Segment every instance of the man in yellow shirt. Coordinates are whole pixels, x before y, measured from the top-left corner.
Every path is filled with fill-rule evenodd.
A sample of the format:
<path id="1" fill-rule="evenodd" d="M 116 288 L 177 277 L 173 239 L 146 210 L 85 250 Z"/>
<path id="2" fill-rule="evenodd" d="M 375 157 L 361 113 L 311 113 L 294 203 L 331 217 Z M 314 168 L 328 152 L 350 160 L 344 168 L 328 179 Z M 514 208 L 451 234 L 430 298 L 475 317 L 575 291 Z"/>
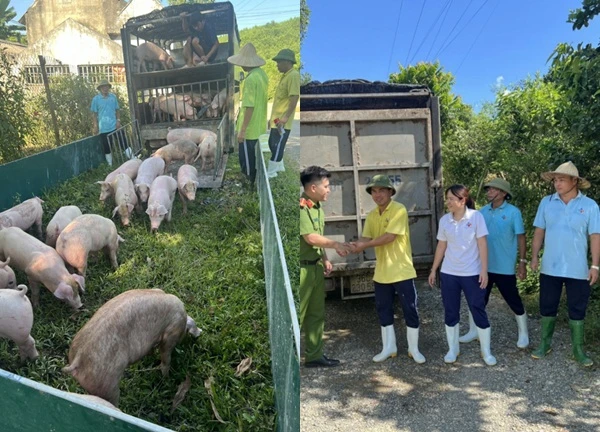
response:
<path id="1" fill-rule="evenodd" d="M 227 59 L 229 63 L 240 66 L 247 74 L 241 90 L 241 106 L 236 126 L 239 149 L 239 159 L 241 170 L 247 177 L 251 185 L 254 185 L 256 174 L 256 160 L 255 149 L 259 136 L 265 132 L 267 125 L 267 102 L 268 78 L 265 72 L 259 67 L 265 64 L 265 60 L 257 55 L 255 47 L 250 42 L 240 49 L 239 54 L 231 56 Z"/>
<path id="2" fill-rule="evenodd" d="M 407 328 L 408 355 L 418 363 L 425 363 L 425 357 L 418 351 L 419 318 L 417 308 L 417 294 L 414 282 L 416 274 L 413 264 L 407 211 L 404 205 L 391 199 L 396 191 L 388 176 L 384 175 L 374 175 L 366 189 L 377 206 L 367 216 L 360 241 L 351 244 L 353 253 L 358 253 L 370 247 L 375 247 L 376 263 L 374 278 L 376 307 L 380 323 L 384 350 L 373 358 L 373 362 L 380 362 L 397 355 L 396 339 L 393 325 L 394 321 L 393 303 L 395 293 L 399 296 Z"/>
<path id="3" fill-rule="evenodd" d="M 284 171 L 283 157 L 285 148 L 293 123 L 296 106 L 298 102 L 300 93 L 300 73 L 292 66 L 296 63 L 295 54 L 291 49 L 282 49 L 273 59 L 277 64 L 278 71 L 283 74 L 275 93 L 270 121 L 270 126 L 269 145 L 271 153 L 267 173 L 269 177 L 276 177 L 278 171 Z"/>

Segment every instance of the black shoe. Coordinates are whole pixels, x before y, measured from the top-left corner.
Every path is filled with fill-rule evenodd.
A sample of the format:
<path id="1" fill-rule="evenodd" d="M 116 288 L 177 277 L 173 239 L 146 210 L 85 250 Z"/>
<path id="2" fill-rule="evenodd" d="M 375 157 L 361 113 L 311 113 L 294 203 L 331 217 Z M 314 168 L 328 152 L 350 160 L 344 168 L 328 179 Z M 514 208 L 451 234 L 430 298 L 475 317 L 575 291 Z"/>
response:
<path id="1" fill-rule="evenodd" d="M 305 368 L 326 367 L 334 367 L 340 365 L 340 361 L 336 359 L 330 359 L 323 355 L 322 358 L 308 362 L 304 363 Z"/>

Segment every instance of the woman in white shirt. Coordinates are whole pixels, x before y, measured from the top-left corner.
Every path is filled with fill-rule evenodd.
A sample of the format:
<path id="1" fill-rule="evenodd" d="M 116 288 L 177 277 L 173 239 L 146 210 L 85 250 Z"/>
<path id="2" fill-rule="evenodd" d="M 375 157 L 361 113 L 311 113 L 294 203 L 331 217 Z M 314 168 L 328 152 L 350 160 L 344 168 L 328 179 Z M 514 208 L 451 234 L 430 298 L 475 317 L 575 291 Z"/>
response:
<path id="1" fill-rule="evenodd" d="M 464 185 L 456 184 L 446 189 L 446 205 L 449 211 L 440 220 L 437 237 L 438 242 L 431 271 L 428 279 L 431 286 L 436 286 L 436 273 L 441 263 L 440 279 L 442 299 L 445 311 L 446 332 L 449 350 L 443 360 L 447 363 L 454 363 L 459 355 L 459 331 L 461 290 L 465 295 L 468 306 L 477 327 L 482 357 L 487 365 L 496 365 L 496 360 L 490 350 L 491 329 L 485 309 L 485 297 L 488 280 L 487 269 L 487 229 L 483 216 L 476 210 L 468 189 Z"/>

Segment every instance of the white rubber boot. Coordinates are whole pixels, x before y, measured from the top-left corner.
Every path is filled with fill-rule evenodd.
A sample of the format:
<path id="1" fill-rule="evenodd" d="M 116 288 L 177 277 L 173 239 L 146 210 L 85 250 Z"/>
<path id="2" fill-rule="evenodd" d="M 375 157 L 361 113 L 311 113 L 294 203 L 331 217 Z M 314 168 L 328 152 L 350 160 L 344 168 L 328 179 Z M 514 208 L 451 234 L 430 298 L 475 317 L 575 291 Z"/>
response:
<path id="1" fill-rule="evenodd" d="M 108 153 L 110 154 L 105 154 L 105 158 L 108 165 L 111 166 L 112 166 L 112 154 Z"/>
<path id="2" fill-rule="evenodd" d="M 491 366 L 496 365 L 497 362 L 495 357 L 491 353 L 490 345 L 491 339 L 491 326 L 485 329 L 477 328 L 480 344 L 481 354 L 486 365 Z"/>
<path id="3" fill-rule="evenodd" d="M 132 151 L 130 147 L 126 148 L 124 152 L 128 159 L 132 159 L 133 155 Z"/>
<path id="4" fill-rule="evenodd" d="M 269 160 L 267 170 L 267 175 L 269 178 L 273 178 L 277 176 L 277 171 L 276 166 L 277 162 L 276 162 Z"/>
<path id="5" fill-rule="evenodd" d="M 528 347 L 529 343 L 528 331 L 527 318 L 527 314 L 525 313 L 521 315 L 515 315 L 518 327 L 518 336 L 517 347 L 523 349 Z"/>
<path id="6" fill-rule="evenodd" d="M 373 357 L 373 362 L 382 362 L 388 358 L 392 357 L 396 357 L 397 353 L 396 339 L 393 325 L 388 325 L 390 326 L 381 327 L 382 338 L 383 344 L 383 348 L 380 353 Z"/>
<path id="7" fill-rule="evenodd" d="M 445 325 L 447 340 L 449 348 L 449 352 L 445 355 L 444 360 L 445 363 L 454 363 L 457 359 L 460 353 L 459 338 L 459 323 L 452 327 Z"/>
<path id="8" fill-rule="evenodd" d="M 283 160 L 279 161 L 281 162 L 276 162 L 276 164 L 277 164 L 275 168 L 277 172 L 285 172 L 285 169 Z"/>
<path id="9" fill-rule="evenodd" d="M 468 343 L 473 341 L 477 339 L 478 335 L 477 328 L 472 315 L 470 311 L 469 312 L 469 330 L 466 334 L 459 338 L 459 342 L 462 343 Z"/>
<path id="10" fill-rule="evenodd" d="M 414 359 L 415 362 L 420 364 L 426 361 L 425 357 L 420 353 L 418 348 L 419 328 L 415 328 L 407 327 L 408 356 Z"/>

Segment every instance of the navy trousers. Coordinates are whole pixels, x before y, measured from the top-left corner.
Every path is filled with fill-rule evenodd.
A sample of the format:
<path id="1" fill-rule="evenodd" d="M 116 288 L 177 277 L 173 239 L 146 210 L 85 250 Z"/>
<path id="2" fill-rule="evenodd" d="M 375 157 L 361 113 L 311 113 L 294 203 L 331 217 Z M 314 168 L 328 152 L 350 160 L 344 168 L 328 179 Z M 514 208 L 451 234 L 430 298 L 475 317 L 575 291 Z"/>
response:
<path id="1" fill-rule="evenodd" d="M 507 275 L 495 273 L 488 273 L 488 284 L 486 288 L 485 305 L 487 306 L 494 283 L 500 292 L 502 296 L 515 315 L 523 315 L 525 312 L 523 304 L 517 286 L 517 280 L 515 275 Z"/>
<path id="2" fill-rule="evenodd" d="M 471 276 L 458 276 L 440 273 L 442 299 L 445 311 L 445 325 L 452 327 L 459 323 L 460 319 L 460 313 L 461 291 L 464 292 L 469 309 L 478 328 L 485 329 L 490 326 L 485 308 L 485 302 L 486 290 L 479 287 L 479 275 Z"/>
<path id="3" fill-rule="evenodd" d="M 254 183 L 256 176 L 256 158 L 255 149 L 258 139 L 254 140 L 246 140 L 245 139 L 243 143 L 239 143 L 239 161 L 242 173 L 244 173 L 250 182 Z"/>
<path id="4" fill-rule="evenodd" d="M 558 312 L 558 308 L 562 291 L 563 283 L 566 289 L 568 311 L 569 319 L 574 320 L 584 320 L 588 303 L 591 292 L 591 288 L 587 280 L 551 276 L 544 274 L 540 274 L 540 315 L 548 317 L 556 317 Z"/>
<path id="5" fill-rule="evenodd" d="M 291 131 L 288 129 L 284 129 L 284 134 L 281 136 L 277 128 L 273 128 L 270 130 L 269 141 L 269 147 L 271 152 L 271 156 L 270 160 L 276 162 L 280 162 L 283 157 L 286 144 Z"/>
<path id="6" fill-rule="evenodd" d="M 376 307 L 381 327 L 385 327 L 394 324 L 394 298 L 397 293 L 403 310 L 405 321 L 407 327 L 415 328 L 419 328 L 419 318 L 417 308 L 417 294 L 413 278 L 408 280 L 402 281 L 389 284 L 385 284 L 374 282 Z"/>

